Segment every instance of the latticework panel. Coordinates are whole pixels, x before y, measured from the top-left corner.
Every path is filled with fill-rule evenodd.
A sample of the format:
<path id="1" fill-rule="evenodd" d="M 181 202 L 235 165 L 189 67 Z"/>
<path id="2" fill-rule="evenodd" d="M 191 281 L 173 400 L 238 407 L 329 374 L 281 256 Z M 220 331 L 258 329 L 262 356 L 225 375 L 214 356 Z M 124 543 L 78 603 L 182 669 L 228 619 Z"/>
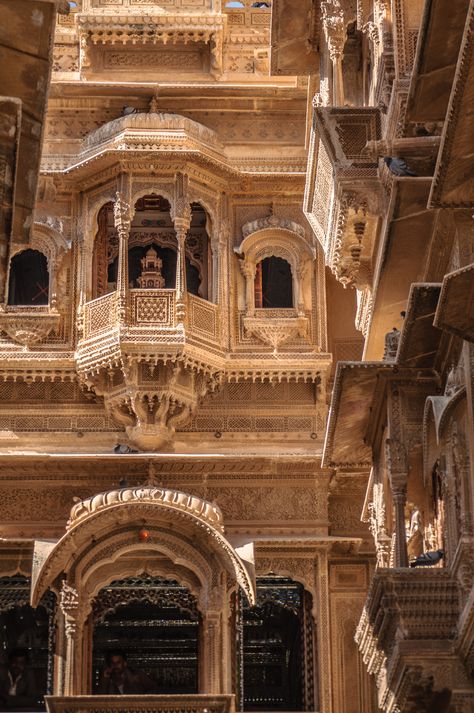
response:
<path id="1" fill-rule="evenodd" d="M 114 325 L 116 318 L 116 293 L 110 293 L 94 300 L 85 305 L 85 337 L 91 336 L 108 329 Z"/>
<path id="2" fill-rule="evenodd" d="M 215 341 L 219 339 L 219 309 L 217 305 L 206 301 L 200 298 L 190 294 L 188 297 L 189 319 L 189 329 L 202 337 Z"/>
<path id="3" fill-rule="evenodd" d="M 131 290 L 131 307 L 132 321 L 134 325 L 146 324 L 150 325 L 154 324 L 169 327 L 174 325 L 174 310 L 175 294 L 174 290 Z"/>
<path id="4" fill-rule="evenodd" d="M 313 215 L 315 219 L 314 225 L 316 234 L 319 241 L 324 249 L 326 246 L 327 234 L 332 203 L 333 201 L 333 173 L 332 164 L 322 141 L 320 140 L 319 145 L 312 210 Z"/>

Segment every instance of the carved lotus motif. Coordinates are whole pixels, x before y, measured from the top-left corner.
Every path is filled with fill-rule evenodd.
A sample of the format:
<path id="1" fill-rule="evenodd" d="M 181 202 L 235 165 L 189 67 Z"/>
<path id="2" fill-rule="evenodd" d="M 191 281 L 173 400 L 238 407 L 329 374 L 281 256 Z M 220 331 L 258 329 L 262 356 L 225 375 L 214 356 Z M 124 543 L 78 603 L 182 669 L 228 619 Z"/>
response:
<path id="1" fill-rule="evenodd" d="M 0 312 L 0 329 L 6 333 L 12 340 L 19 344 L 28 348 L 42 341 L 54 330 L 58 329 L 60 318 L 59 312 L 50 311 L 37 314 L 31 310 L 27 312 L 19 311 L 15 311 Z"/>

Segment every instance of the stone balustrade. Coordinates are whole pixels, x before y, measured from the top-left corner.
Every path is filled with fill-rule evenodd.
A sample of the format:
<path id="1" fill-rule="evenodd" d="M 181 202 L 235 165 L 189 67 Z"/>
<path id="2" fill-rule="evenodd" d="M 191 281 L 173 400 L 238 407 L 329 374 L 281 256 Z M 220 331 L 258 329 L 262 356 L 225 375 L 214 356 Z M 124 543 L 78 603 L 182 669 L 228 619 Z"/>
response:
<path id="1" fill-rule="evenodd" d="M 106 695 L 86 696 L 46 696 L 46 702 L 48 713 L 124 713 L 131 710 L 135 713 L 235 713 L 234 695 L 226 695 L 184 694 L 182 695 L 151 695 L 133 696 L 129 695 L 111 696 Z"/>

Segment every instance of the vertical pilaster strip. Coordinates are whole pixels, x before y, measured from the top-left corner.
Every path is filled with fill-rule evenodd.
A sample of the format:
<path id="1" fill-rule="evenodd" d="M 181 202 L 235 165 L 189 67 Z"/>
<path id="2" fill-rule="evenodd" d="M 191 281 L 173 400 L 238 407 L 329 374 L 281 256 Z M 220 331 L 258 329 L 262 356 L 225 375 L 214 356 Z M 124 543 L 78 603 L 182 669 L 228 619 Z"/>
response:
<path id="1" fill-rule="evenodd" d="M 326 550 L 320 550 L 317 554 L 317 589 L 319 598 L 318 617 L 318 651 L 320 682 L 319 690 L 320 694 L 320 707 L 321 713 L 332 713 L 332 678 L 330 649 L 331 645 L 330 630 L 329 589 L 328 558 Z"/>

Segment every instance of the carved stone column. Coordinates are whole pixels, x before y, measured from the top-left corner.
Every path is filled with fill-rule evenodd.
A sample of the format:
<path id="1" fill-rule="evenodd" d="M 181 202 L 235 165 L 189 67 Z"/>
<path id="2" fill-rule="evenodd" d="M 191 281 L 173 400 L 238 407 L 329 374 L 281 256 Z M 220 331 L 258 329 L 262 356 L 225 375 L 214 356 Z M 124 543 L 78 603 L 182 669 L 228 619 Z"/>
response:
<path id="1" fill-rule="evenodd" d="M 126 322 L 127 312 L 128 282 L 128 245 L 131 222 L 130 213 L 130 206 L 124 199 L 123 194 L 117 191 L 114 206 L 114 224 L 118 234 L 119 244 L 117 281 L 117 311 L 119 322 Z"/>
<path id="2" fill-rule="evenodd" d="M 178 249 L 177 252 L 176 279 L 176 318 L 178 323 L 184 323 L 186 311 L 186 260 L 185 255 L 186 237 L 189 225 L 179 225 L 180 219 L 175 218 L 175 226 Z"/>
<path id="3" fill-rule="evenodd" d="M 328 0 L 321 3 L 321 7 L 323 22 L 323 26 L 330 58 L 332 63 L 333 77 L 333 104 L 336 106 L 344 106 L 344 92 L 342 66 L 342 60 L 344 45 L 346 37 L 344 13 L 339 0 Z"/>
<path id="4" fill-rule="evenodd" d="M 186 311 L 186 257 L 185 253 L 186 237 L 191 221 L 191 209 L 187 191 L 188 179 L 185 174 L 178 173 L 176 177 L 176 194 L 173 218 L 174 226 L 176 232 L 177 244 L 176 287 L 176 317 L 178 324 L 184 324 Z"/>
<path id="5" fill-rule="evenodd" d="M 248 260 L 245 260 L 240 263 L 241 270 L 246 282 L 245 296 L 246 304 L 246 315 L 250 317 L 254 316 L 255 312 L 254 284 L 256 272 L 256 265 Z"/>
<path id="6" fill-rule="evenodd" d="M 66 638 L 66 642 L 64 682 L 64 695 L 69 696 L 81 694 L 80 685 L 81 653 L 81 629 L 79 621 L 79 595 L 76 589 L 63 581 L 60 595 L 60 608 L 64 616 L 64 625 Z"/>
<path id="7" fill-rule="evenodd" d="M 395 556 L 394 563 L 395 567 L 408 567 L 408 557 L 406 537 L 405 516 L 406 497 L 407 493 L 408 461 L 405 448 L 401 442 L 393 437 L 386 440 L 386 460 L 394 505 L 395 525 Z"/>

